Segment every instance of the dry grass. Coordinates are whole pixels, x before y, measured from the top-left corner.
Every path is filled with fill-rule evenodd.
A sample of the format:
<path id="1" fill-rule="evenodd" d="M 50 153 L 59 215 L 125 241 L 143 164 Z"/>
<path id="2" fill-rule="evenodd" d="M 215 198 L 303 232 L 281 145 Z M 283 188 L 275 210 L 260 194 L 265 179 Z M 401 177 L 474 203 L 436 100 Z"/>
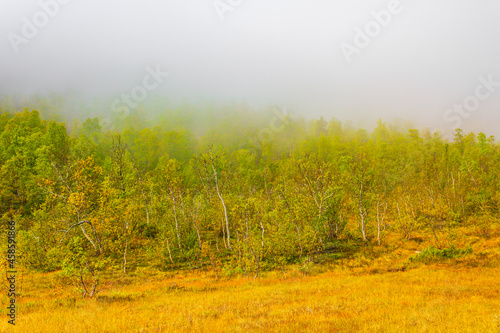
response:
<path id="1" fill-rule="evenodd" d="M 103 292 L 99 298 L 90 300 L 75 299 L 66 291 L 52 291 L 40 288 L 46 292 L 38 295 L 31 294 L 23 298 L 15 330 L 3 320 L 0 324 L 0 331 L 39 332 L 255 332 L 494 332 L 500 332 L 500 297 L 498 280 L 500 269 L 496 268 L 458 270 L 421 268 L 404 272 L 377 274 L 354 274 L 343 271 L 334 271 L 312 276 L 267 277 L 258 280 L 236 279 L 211 284 L 204 276 L 188 276 L 151 281 L 147 283 L 116 287 Z M 37 281 L 52 281 L 52 277 L 37 275 L 33 281 L 25 281 L 25 288 Z"/>
<path id="2" fill-rule="evenodd" d="M 500 259 L 500 237 L 474 239 L 472 234 L 454 236 L 455 243 L 468 239 L 474 248 L 474 254 L 445 264 L 422 266 L 404 271 L 388 272 L 387 267 L 401 267 L 408 257 L 429 244 L 414 242 L 401 243 L 392 251 L 376 248 L 369 253 L 357 255 L 338 266 L 312 276 L 304 275 L 301 270 L 293 269 L 284 274 L 280 272 L 267 273 L 259 279 L 235 278 L 214 282 L 209 274 L 199 273 L 160 274 L 131 277 L 119 277 L 111 284 L 105 285 L 96 299 L 81 299 L 70 286 L 62 287 L 57 273 L 24 275 L 22 283 L 23 287 L 16 327 L 7 324 L 5 313 L 0 323 L 0 332 L 212 332 L 443 332 L 500 332 Z M 1 304 L 8 304 L 5 295 Z"/>

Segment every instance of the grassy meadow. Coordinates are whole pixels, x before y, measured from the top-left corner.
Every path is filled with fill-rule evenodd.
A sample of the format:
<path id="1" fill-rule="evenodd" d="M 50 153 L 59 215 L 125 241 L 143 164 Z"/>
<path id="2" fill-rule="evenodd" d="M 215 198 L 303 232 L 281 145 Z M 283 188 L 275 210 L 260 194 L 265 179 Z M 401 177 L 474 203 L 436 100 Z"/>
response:
<path id="1" fill-rule="evenodd" d="M 20 284 L 22 288 L 15 329 L 7 323 L 6 315 L 0 323 L 0 331 L 5 332 L 500 332 L 500 288 L 499 279 L 500 237 L 493 235 L 483 236 L 464 231 L 453 237 L 456 243 L 469 241 L 472 254 L 450 259 L 419 260 L 419 249 L 427 248 L 430 242 L 398 240 L 397 247 L 373 246 L 347 255 L 342 259 L 329 260 L 321 255 L 301 265 L 290 266 L 281 271 L 265 272 L 257 278 L 242 276 L 225 276 L 216 280 L 212 270 L 166 272 L 139 270 L 131 274 L 110 276 L 102 281 L 99 292 L 95 298 L 84 298 L 58 273 L 23 273 Z"/>

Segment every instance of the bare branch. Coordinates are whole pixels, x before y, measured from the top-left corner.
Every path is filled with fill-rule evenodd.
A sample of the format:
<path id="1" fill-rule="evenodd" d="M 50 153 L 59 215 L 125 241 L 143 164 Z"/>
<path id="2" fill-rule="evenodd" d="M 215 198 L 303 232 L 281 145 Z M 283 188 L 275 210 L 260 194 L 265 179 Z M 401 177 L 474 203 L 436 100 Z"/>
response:
<path id="1" fill-rule="evenodd" d="M 99 253 L 101 252 L 101 244 L 96 231 L 93 225 L 90 221 L 85 220 L 80 222 L 79 222 L 71 226 L 66 230 L 64 235 L 61 239 L 58 244 L 58 246 L 60 245 L 67 235 L 74 227 L 81 226 L 84 233 L 84 234 L 91 243 L 96 251 Z M 87 235 L 83 226 L 85 223 L 89 224 L 94 232 L 94 236 L 98 243 L 99 247 L 98 249 L 94 241 Z"/>

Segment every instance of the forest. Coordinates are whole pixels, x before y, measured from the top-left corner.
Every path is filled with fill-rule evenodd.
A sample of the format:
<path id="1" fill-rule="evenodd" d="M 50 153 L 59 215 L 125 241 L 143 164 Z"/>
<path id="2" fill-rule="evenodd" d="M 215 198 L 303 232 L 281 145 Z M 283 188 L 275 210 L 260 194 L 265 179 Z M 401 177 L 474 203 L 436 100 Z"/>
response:
<path id="1" fill-rule="evenodd" d="M 97 117 L 71 123 L 45 119 L 34 109 L 15 112 L 4 109 L 0 115 L 0 207 L 4 231 L 12 219 L 17 224 L 18 262 L 28 269 L 41 272 L 59 271 L 80 281 L 83 296 L 93 296 L 102 273 L 112 271 L 125 273 L 151 268 L 166 271 L 180 269 L 207 269 L 216 277 L 237 274 L 256 278 L 262 271 L 283 270 L 289 264 L 315 261 L 316 257 L 326 254 L 334 261 L 337 250 L 347 243 L 359 248 L 374 245 L 389 245 L 388 231 L 407 241 L 422 231 L 429 233 L 436 248 L 445 248 L 444 235 L 459 227 L 473 226 L 487 230 L 495 224 L 499 216 L 500 198 L 498 172 L 500 165 L 500 148 L 494 137 L 481 133 L 464 133 L 458 128 L 450 140 L 438 132 L 388 124 L 380 120 L 372 132 L 335 120 L 316 119 L 310 120 L 290 115 L 276 107 L 261 113 L 240 107 L 212 114 L 191 109 L 163 111 L 152 121 L 143 120 L 138 111 L 116 118 L 112 129 Z M 204 128 L 193 125 L 204 116 Z"/>

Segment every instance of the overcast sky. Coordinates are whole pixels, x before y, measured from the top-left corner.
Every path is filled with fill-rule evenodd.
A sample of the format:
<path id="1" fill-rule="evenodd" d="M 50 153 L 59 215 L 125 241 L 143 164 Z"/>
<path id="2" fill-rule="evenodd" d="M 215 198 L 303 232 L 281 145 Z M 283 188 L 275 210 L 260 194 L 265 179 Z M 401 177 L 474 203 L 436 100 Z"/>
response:
<path id="1" fill-rule="evenodd" d="M 91 95 L 121 95 L 142 84 L 148 70 L 158 68 L 170 74 L 155 90 L 173 101 L 213 100 L 224 103 L 244 101 L 256 107 L 274 104 L 286 106 L 308 117 L 333 117 L 366 126 L 380 117 L 389 122 L 397 118 L 414 121 L 415 125 L 447 130 L 459 124 L 463 129 L 500 134 L 500 1 L 496 0 L 403 0 L 399 1 L 333 0 L 241 0 L 155 0 L 64 0 L 0 0 L 0 94 L 23 93 L 27 94 L 76 91 Z M 454 104 L 463 104 L 465 99 L 470 111 L 453 111 Z M 486 86 L 487 80 L 499 83 Z M 378 13 L 379 24 L 372 13 Z"/>

